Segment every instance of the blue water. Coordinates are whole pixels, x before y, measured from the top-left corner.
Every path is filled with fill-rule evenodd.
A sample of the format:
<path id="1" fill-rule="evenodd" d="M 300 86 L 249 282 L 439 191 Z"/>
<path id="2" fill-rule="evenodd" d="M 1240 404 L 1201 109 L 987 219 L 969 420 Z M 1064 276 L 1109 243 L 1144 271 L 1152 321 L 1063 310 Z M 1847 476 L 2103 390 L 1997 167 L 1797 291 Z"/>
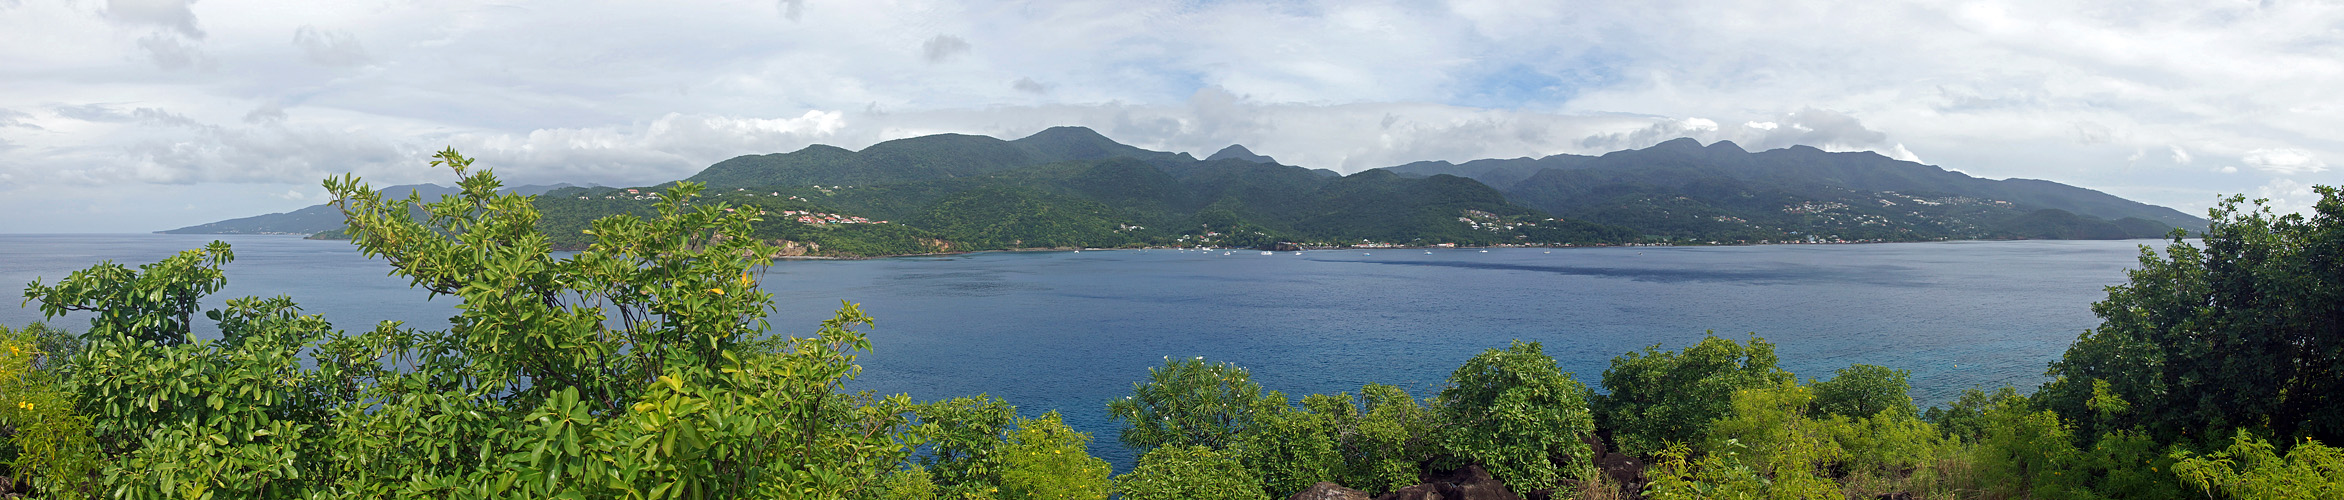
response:
<path id="1" fill-rule="evenodd" d="M 1751 331 L 1777 344 L 1783 367 L 1811 379 L 1856 362 L 1912 370 L 1915 396 L 1925 405 L 1946 401 L 1968 386 L 2039 385 L 2044 367 L 2096 319 L 2087 308 L 2136 265 L 2140 241 L 2017 241 L 1808 246 L 1555 249 L 1314 251 L 1301 253 L 1134 251 L 999 253 L 854 261 L 794 261 L 775 264 L 763 281 L 778 303 L 771 322 L 779 333 L 809 334 L 843 299 L 860 303 L 877 321 L 862 378 L 852 386 L 927 400 L 986 393 L 1008 400 L 1029 416 L 1056 409 L 1077 429 L 1094 434 L 1093 452 L 1127 468 L 1132 456 L 1119 445 L 1102 408 L 1169 356 L 1200 356 L 1247 366 L 1262 385 L 1292 395 L 1351 391 L 1370 381 L 1401 386 L 1428 397 L 1462 360 L 1513 339 L 1540 341 L 1567 371 L 1594 387 L 1612 356 L 1656 344 L 1676 348 L 1697 340 L 1709 329 L 1737 339 Z M 399 319 L 419 328 L 443 328 L 455 309 L 452 299 L 431 300 L 346 244 L 271 236 L 225 236 L 238 254 L 221 297 L 286 294 L 347 330 L 365 330 L 378 320 Z M 150 262 L 215 238 L 183 235 L 0 235 L 0 283 L 18 287 L 38 276 L 51 281 L 103 259 L 129 264 Z M 0 323 L 19 325 L 41 317 L 10 302 L 0 308 Z M 52 321 L 79 329 L 80 320 Z"/>

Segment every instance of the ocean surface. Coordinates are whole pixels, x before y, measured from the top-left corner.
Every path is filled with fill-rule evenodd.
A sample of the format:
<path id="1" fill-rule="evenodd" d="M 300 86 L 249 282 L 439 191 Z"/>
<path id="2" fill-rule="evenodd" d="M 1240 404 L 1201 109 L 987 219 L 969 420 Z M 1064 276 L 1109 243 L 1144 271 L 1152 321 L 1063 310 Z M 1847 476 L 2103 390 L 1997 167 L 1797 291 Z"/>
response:
<path id="1" fill-rule="evenodd" d="M 2137 265 L 2138 246 L 2160 241 L 1967 242 L 1791 246 L 1307 251 L 1299 252 L 1145 250 L 990 253 L 845 261 L 788 261 L 774 264 L 762 280 L 778 306 L 770 321 L 777 333 L 808 335 L 844 300 L 861 304 L 876 320 L 861 379 L 849 386 L 929 400 L 984 393 L 1005 399 L 1030 416 L 1056 409 L 1074 428 L 1093 434 L 1092 451 L 1126 469 L 1132 461 L 1102 409 L 1168 357 L 1203 357 L 1249 367 L 1256 382 L 1289 395 L 1350 392 L 1371 381 L 1401 386 L 1420 398 L 1434 395 L 1451 370 L 1476 353 L 1520 340 L 1540 342 L 1564 369 L 1594 388 L 1611 357 L 1650 345 L 1680 349 L 1711 331 L 1737 341 L 1753 333 L 1777 344 L 1782 366 L 1806 378 L 1828 378 L 1832 370 L 1859 363 L 1911 370 L 1915 397 L 1925 406 L 1948 401 L 1966 387 L 2013 385 L 2029 391 L 2076 336 L 2099 323 L 2088 308 Z M 129 235 L 0 235 L 0 282 L 14 290 L 37 278 L 49 283 L 105 259 L 135 267 L 219 239 L 235 247 L 226 289 L 206 302 L 216 307 L 226 297 L 284 294 L 347 331 L 367 330 L 378 320 L 401 320 L 416 328 L 444 328 L 456 305 L 452 298 L 431 299 L 346 243 L 281 236 Z M 19 326 L 43 318 L 15 292 L 0 307 L 0 324 Z M 50 324 L 80 330 L 87 320 L 65 317 Z"/>

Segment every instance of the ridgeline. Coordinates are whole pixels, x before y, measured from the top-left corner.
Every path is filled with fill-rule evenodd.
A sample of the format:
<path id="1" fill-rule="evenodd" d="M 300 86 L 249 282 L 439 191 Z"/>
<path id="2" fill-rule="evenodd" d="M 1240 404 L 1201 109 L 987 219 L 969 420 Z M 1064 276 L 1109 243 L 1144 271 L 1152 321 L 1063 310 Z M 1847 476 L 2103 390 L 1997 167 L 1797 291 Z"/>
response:
<path id="1" fill-rule="evenodd" d="M 1031 248 L 1426 246 L 1835 243 L 1983 239 L 2116 239 L 2161 237 L 2174 228 L 2204 229 L 2204 219 L 2080 188 L 2035 179 L 1988 180 L 1870 153 L 1830 153 L 1805 146 L 1751 153 L 1727 141 L 1705 146 L 1686 138 L 1606 155 L 1415 163 L 1350 174 L 1285 165 L 1235 144 L 1201 160 L 1188 154 L 1154 151 L 1118 143 L 1085 127 L 1055 127 L 1014 141 L 955 133 L 886 141 L 856 152 L 820 144 L 787 153 L 742 156 L 721 161 L 685 180 L 709 187 L 703 201 L 763 212 L 753 234 L 779 243 L 787 255 L 852 257 Z M 545 217 L 539 227 L 561 248 L 582 248 L 588 222 L 613 213 L 648 215 L 667 185 L 627 187 L 523 187 Z M 321 205 L 297 211 L 174 229 L 168 233 L 277 233 L 329 238 L 340 235 L 335 209 Z"/>

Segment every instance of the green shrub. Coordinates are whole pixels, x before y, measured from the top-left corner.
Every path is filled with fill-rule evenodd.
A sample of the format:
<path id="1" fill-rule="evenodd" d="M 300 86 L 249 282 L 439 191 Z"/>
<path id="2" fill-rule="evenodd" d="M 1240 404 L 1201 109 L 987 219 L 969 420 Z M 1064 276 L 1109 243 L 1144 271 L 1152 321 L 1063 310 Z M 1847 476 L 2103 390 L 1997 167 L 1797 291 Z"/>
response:
<path id="1" fill-rule="evenodd" d="M 1846 452 L 1833 440 L 1827 423 L 1808 418 L 1807 412 L 1814 399 L 1808 389 L 1789 380 L 1773 387 L 1736 390 L 1730 398 L 1730 413 L 1708 425 L 1711 430 L 1701 450 L 1705 455 L 1702 468 L 1730 472 L 1723 486 L 1746 482 L 1749 477 L 1759 478 L 1758 484 L 1725 487 L 1726 491 L 1742 491 L 1754 488 L 1770 498 L 1825 498 L 1838 496 L 1840 491 L 1824 469 L 1841 460 Z M 1742 473 L 1744 468 L 1756 475 Z"/>
<path id="2" fill-rule="evenodd" d="M 1838 415 L 1853 418 L 1868 418 L 1884 411 L 1910 417 L 1917 417 L 1916 408 L 1909 394 L 1909 371 L 1889 369 L 1881 366 L 1858 364 L 1837 371 L 1832 379 L 1812 383 L 1815 410 L 1820 415 Z"/>
<path id="3" fill-rule="evenodd" d="M 1439 402 L 1446 425 L 1440 442 L 1448 455 L 1485 465 L 1492 474 L 1516 490 L 1527 491 L 1560 487 L 1563 478 L 1592 478 L 1592 450 L 1580 439 L 1594 432 L 1593 418 L 1587 406 L 1588 390 L 1556 365 L 1537 342 L 1515 342 L 1506 350 L 1491 349 L 1468 360 L 1450 376 L 1448 386 L 1440 393 Z"/>
<path id="4" fill-rule="evenodd" d="M 1269 498 L 1261 491 L 1259 478 L 1233 458 L 1202 446 L 1163 446 L 1144 454 L 1132 471 L 1115 478 L 1116 490 L 1126 500 L 1252 500 Z"/>
<path id="5" fill-rule="evenodd" d="M 1017 419 L 1014 406 L 995 398 L 979 396 L 958 398 L 922 404 L 913 409 L 926 450 L 917 460 L 946 498 L 958 498 L 971 495 L 989 495 L 999 487 L 1002 468 L 997 451 Z"/>
<path id="6" fill-rule="evenodd" d="M 57 354 L 44 348 L 64 344 L 53 339 L 55 332 L 35 323 L 23 329 L 12 330 L 0 324 L 0 428 L 7 431 L 7 440 L 0 443 L 0 472 L 37 492 L 47 492 L 53 497 L 85 496 L 94 490 L 85 484 L 89 475 L 99 468 L 99 450 L 90 433 L 91 417 L 76 412 L 75 395 L 61 387 L 56 372 L 46 369 Z"/>
<path id="7" fill-rule="evenodd" d="M 1086 454 L 1090 435 L 1073 431 L 1062 422 L 1058 413 L 1054 411 L 1034 419 L 1018 419 L 1018 428 L 1000 448 L 1000 498 L 1011 500 L 1104 500 L 1110 493 L 1109 466 L 1105 461 Z"/>
<path id="8" fill-rule="evenodd" d="M 1601 379 L 1609 394 L 1595 398 L 1598 417 L 1605 428 L 1610 430 L 1621 451 L 1631 454 L 1650 454 L 1672 443 L 1697 444 L 1707 433 L 1707 424 L 1728 414 L 1732 396 L 1736 390 L 1774 387 L 1794 377 L 1777 368 L 1773 345 L 1753 335 L 1746 345 L 1711 335 L 1681 351 L 1661 351 L 1658 345 L 1615 357 Z"/>
<path id="9" fill-rule="evenodd" d="M 1238 442 L 1231 450 L 1244 465 L 1262 480 L 1260 489 L 1271 498 L 1283 498 L 1305 489 L 1318 482 L 1335 479 L 1335 470 L 1341 466 L 1342 458 L 1335 450 L 1336 429 L 1330 416 L 1297 410 L 1287 405 L 1284 395 L 1273 392 L 1259 402 L 1253 417 L 1254 425 L 1238 438 Z"/>
<path id="10" fill-rule="evenodd" d="M 1119 440 L 1128 447 L 1144 452 L 1160 446 L 1203 446 L 1217 450 L 1226 449 L 1254 424 L 1254 411 L 1265 397 L 1260 386 L 1252 382 L 1247 370 L 1228 363 L 1208 363 L 1202 357 L 1174 360 L 1167 356 L 1163 366 L 1151 369 L 1148 383 L 1134 383 L 1133 396 L 1110 402 L 1107 407 L 1110 417 L 1122 423 Z"/>
<path id="11" fill-rule="evenodd" d="M 1313 395 L 1304 398 L 1304 407 L 1330 425 L 1335 439 L 1334 450 L 1341 459 L 1334 472 L 1335 482 L 1373 494 L 1381 494 L 1419 482 L 1422 463 L 1432 458 L 1438 448 L 1439 415 L 1421 405 L 1399 387 L 1370 383 L 1363 387 L 1360 395 L 1355 398 L 1349 394 Z"/>
<path id="12" fill-rule="evenodd" d="M 2226 449 L 2202 455 L 2181 451 L 2171 453 L 2174 472 L 2197 490 L 2213 496 L 2242 499 L 2306 500 L 2344 498 L 2344 450 L 2327 446 L 2308 438 L 2296 444 L 2281 457 L 2273 444 L 2245 432 L 2239 432 Z"/>

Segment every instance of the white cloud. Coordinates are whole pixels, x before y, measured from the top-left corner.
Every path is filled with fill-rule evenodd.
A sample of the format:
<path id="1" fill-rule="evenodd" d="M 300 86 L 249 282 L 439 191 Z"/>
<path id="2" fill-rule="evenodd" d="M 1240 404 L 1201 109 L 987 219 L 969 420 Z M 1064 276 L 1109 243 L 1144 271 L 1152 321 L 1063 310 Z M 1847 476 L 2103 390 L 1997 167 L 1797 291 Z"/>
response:
<path id="1" fill-rule="evenodd" d="M 2241 161 L 2247 165 L 2264 171 L 2282 175 L 2293 175 L 2305 173 L 2314 173 L 2327 170 L 2326 164 L 2314 157 L 2308 152 L 2298 149 L 2283 148 L 2279 149 L 2258 149 L 2247 152 L 2241 157 Z"/>
<path id="2" fill-rule="evenodd" d="M 199 26 L 191 7 L 193 0 L 107 0 L 104 12 L 109 19 L 119 23 L 139 25 L 151 25 L 161 27 L 189 38 L 200 39 L 207 35 Z"/>
<path id="3" fill-rule="evenodd" d="M 369 63 L 371 58 L 363 46 L 352 33 L 346 31 L 321 29 L 310 25 L 304 25 L 294 31 L 292 44 L 303 49 L 308 61 L 325 66 L 342 67 L 362 65 Z"/>
<path id="4" fill-rule="evenodd" d="M 2312 184 L 2305 183 L 2283 178 L 2276 178 L 2254 189 L 2251 198 L 2269 200 L 2264 205 L 2279 213 L 2312 213 L 2321 196 L 2312 189 Z"/>
<path id="5" fill-rule="evenodd" d="M 967 52 L 972 48 L 968 42 L 960 37 L 949 35 L 938 35 L 923 42 L 922 46 L 925 59 L 931 63 L 940 63 Z"/>
<path id="6" fill-rule="evenodd" d="M 1980 176 L 2046 178 L 2183 208 L 2199 207 L 2216 192 L 2251 192 L 2277 174 L 2305 182 L 2334 182 L 2320 159 L 2343 154 L 2344 58 L 2335 41 L 2344 5 L 2319 2 L 2258 2 L 1981 0 L 1959 4 L 1893 1 L 1813 0 L 1792 3 L 1451 0 L 1430 1 L 972 2 L 966 0 L 601 3 L 420 1 L 379 3 L 139 0 L 12 3 L 0 21 L 0 110 L 0 172 L 31 190 L 98 182 L 155 182 L 150 198 L 190 201 L 158 190 L 207 190 L 290 204 L 249 186 L 295 182 L 306 187 L 325 172 L 357 171 L 383 180 L 416 181 L 415 155 L 451 144 L 478 149 L 512 175 L 546 181 L 655 182 L 732 155 L 785 151 L 816 141 L 854 147 L 919 133 L 958 132 L 1014 137 L 1053 125 L 1086 125 L 1135 145 L 1206 153 L 1236 141 L 1291 163 L 1349 171 L 1417 160 L 1597 153 L 1685 136 L 1764 149 L 1796 144 L 1933 161 Z M 2194 162 L 2195 157 L 2237 159 L 2231 176 Z M 2127 158 L 2145 151 L 2170 151 L 2172 163 Z M 807 112 L 836 113 L 830 129 L 804 119 Z"/>

